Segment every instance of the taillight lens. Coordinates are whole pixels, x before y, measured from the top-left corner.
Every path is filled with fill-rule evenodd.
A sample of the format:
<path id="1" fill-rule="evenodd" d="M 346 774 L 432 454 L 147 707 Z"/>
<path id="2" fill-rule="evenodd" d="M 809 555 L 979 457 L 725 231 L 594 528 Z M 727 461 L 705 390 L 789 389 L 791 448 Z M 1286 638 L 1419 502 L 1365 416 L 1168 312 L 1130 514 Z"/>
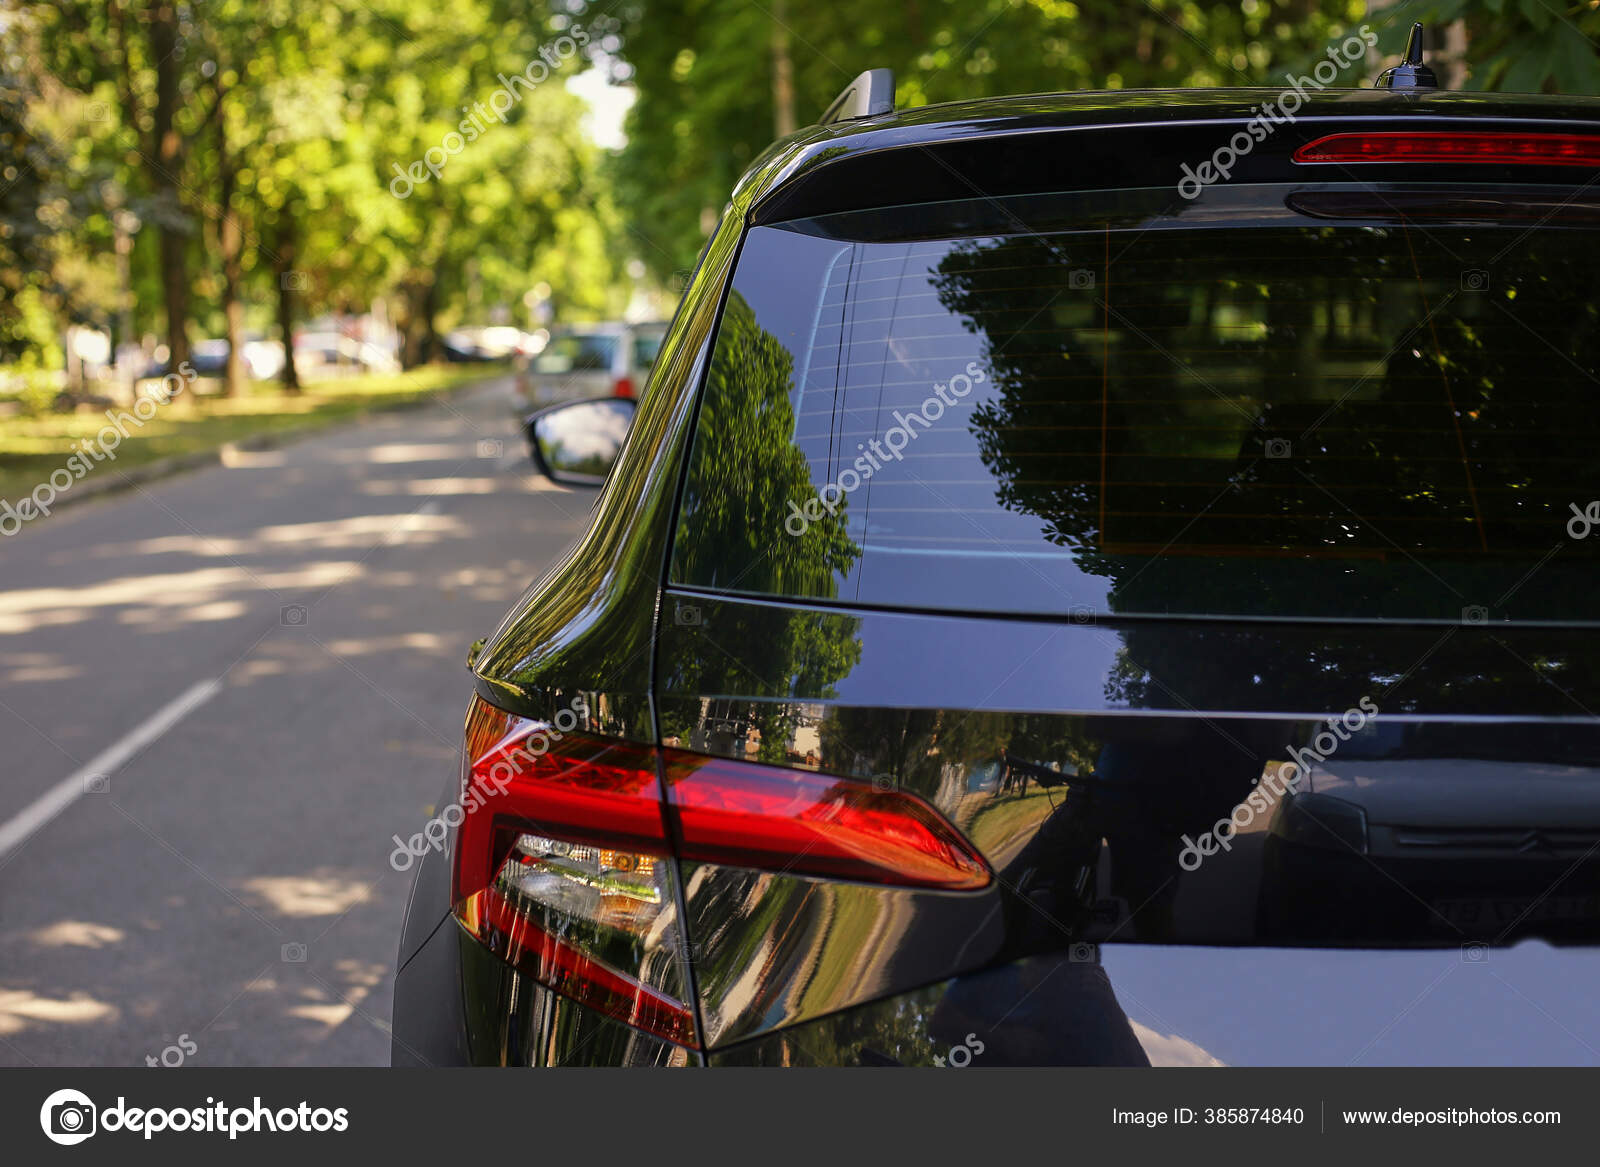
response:
<path id="1" fill-rule="evenodd" d="M 457 915 L 470 932 L 506 961 L 540 983 L 587 1006 L 676 1044 L 697 1045 L 683 962 L 685 951 L 677 921 L 674 863 L 666 857 L 588 846 L 528 833 L 519 833 L 491 885 L 457 905 Z"/>
<path id="2" fill-rule="evenodd" d="M 632 850 L 666 853 L 654 752 L 648 749 L 519 719 L 472 761 L 463 786 L 463 814 L 457 837 L 454 896 L 455 902 L 489 885 L 508 855 L 516 835 L 525 829 L 555 838 Z"/>
<path id="3" fill-rule="evenodd" d="M 947 890 L 984 888 L 992 877 L 982 858 L 933 808 L 909 794 L 810 772 L 709 758 L 602 738 L 565 725 L 514 718 L 475 697 L 468 715 L 460 817 L 453 852 L 453 904 L 456 917 L 473 936 L 532 979 L 620 1020 L 683 1046 L 697 1042 L 678 904 L 676 858 L 698 860 L 805 876 Z"/>
<path id="4" fill-rule="evenodd" d="M 1479 164 L 1512 164 L 1600 168 L 1600 136 L 1574 134 L 1497 132 L 1479 133 L 1402 131 L 1398 132 L 1351 132 L 1329 135 L 1300 146 L 1292 155 L 1295 163 L 1368 163 L 1395 162 Z"/>
<path id="5" fill-rule="evenodd" d="M 734 762 L 665 750 L 667 793 L 677 829 L 679 854 L 685 859 L 857 881 L 954 890 L 974 890 L 988 885 L 991 874 L 981 857 L 936 811 L 912 795 L 812 772 Z"/>
<path id="6" fill-rule="evenodd" d="M 468 715 L 461 809 L 453 856 L 453 905 L 458 919 L 473 936 L 532 979 L 601 1012 L 677 1044 L 695 1045 L 695 1026 L 683 967 L 685 950 L 678 923 L 675 865 L 666 844 L 654 751 L 576 731 L 577 715 L 547 723 L 514 718 L 475 698 Z"/>
<path id="7" fill-rule="evenodd" d="M 620 377 L 614 382 L 613 391 L 613 397 L 635 399 L 636 394 L 633 380 L 628 377 Z"/>

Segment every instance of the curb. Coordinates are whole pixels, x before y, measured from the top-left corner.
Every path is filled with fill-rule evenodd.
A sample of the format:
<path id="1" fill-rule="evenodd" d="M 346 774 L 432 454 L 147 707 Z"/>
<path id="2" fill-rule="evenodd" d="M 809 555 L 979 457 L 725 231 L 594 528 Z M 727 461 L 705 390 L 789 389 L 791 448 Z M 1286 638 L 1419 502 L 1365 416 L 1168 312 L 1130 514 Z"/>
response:
<path id="1" fill-rule="evenodd" d="M 334 431 L 342 426 L 359 424 L 374 415 L 419 410 L 479 388 L 497 379 L 500 373 L 429 393 L 415 399 L 375 404 L 357 414 L 332 424 L 312 424 L 227 442 L 214 449 L 160 459 L 117 472 L 115 477 L 90 479 L 77 483 L 71 493 L 60 495 L 52 505 L 52 514 L 101 496 L 126 490 L 192 470 L 223 464 L 232 453 L 256 452 L 283 447 L 303 438 Z"/>

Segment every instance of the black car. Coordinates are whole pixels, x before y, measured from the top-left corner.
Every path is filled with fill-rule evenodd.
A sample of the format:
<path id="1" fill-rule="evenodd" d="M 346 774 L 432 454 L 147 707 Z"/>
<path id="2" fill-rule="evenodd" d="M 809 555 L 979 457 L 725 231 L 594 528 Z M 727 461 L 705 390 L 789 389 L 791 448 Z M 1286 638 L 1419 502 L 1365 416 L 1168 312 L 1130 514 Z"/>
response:
<path id="1" fill-rule="evenodd" d="M 395 1064 L 921 1065 L 1600 1061 L 1600 1011 L 1591 992 L 1600 951 L 1600 622 L 1593 533 L 1600 506 L 1600 100 L 1437 92 L 1412 68 L 1389 89 L 1307 91 L 1291 113 L 1271 90 L 1071 93 L 892 111 L 880 75 L 865 75 L 826 119 L 771 148 L 744 177 L 692 280 L 640 400 L 564 403 L 535 421 L 536 454 L 558 481 L 603 483 L 591 529 L 475 653 L 463 768 L 421 853 L 401 948 L 394 1021 Z"/>

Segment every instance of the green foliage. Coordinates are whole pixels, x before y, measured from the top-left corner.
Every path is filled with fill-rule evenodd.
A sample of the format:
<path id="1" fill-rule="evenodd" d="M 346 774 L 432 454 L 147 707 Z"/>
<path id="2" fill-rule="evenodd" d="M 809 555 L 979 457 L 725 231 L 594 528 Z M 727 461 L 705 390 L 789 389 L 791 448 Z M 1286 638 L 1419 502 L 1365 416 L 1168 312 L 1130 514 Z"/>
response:
<path id="1" fill-rule="evenodd" d="M 67 158 L 60 143 L 37 126 L 29 108 L 38 100 L 37 79 L 32 75 L 23 38 L 6 39 L 0 49 L 0 361 L 47 353 L 54 342 L 42 295 L 48 279 L 52 218 L 63 214 L 56 187 Z"/>
<path id="2" fill-rule="evenodd" d="M 43 271 L 57 290 L 52 327 L 85 316 L 106 324 L 124 304 L 113 254 L 112 215 L 120 209 L 139 216 L 131 267 L 135 333 L 166 328 L 158 231 L 178 232 L 188 260 L 190 312 L 201 335 L 222 334 L 220 243 L 225 214 L 239 222 L 244 242 L 238 264 L 249 327 L 271 328 L 283 272 L 290 272 L 299 315 L 365 310 L 380 298 L 421 337 L 453 322 L 482 323 L 497 304 L 521 313 L 524 293 L 542 279 L 563 311 L 613 315 L 622 307 L 621 272 L 633 249 L 619 249 L 620 226 L 593 147 L 580 130 L 585 107 L 563 85 L 586 61 L 580 53 L 551 54 L 549 46 L 573 31 L 570 16 L 508 0 L 469 0 L 443 7 L 410 0 L 217 0 L 196 6 L 161 0 L 55 0 L 23 7 L 0 68 L 0 143 L 9 159 L 33 161 L 0 200 L 4 298 L 0 311 L 0 360 L 41 340 L 14 338 L 18 273 Z M 438 148 L 507 77 L 527 71 L 540 77 L 501 118 L 483 119 L 438 176 L 399 199 L 390 188 L 395 175 Z M 41 223 L 55 176 L 83 205 Z M 158 124 L 169 124 L 178 147 L 170 164 L 153 165 Z M 43 83 L 24 87 L 14 74 L 30 58 Z M 590 29 L 598 40 L 610 26 L 596 17 Z"/>
<path id="3" fill-rule="evenodd" d="M 1405 0 L 1391 10 L 1393 17 L 1379 47 L 1387 52 L 1398 52 L 1411 21 L 1422 21 L 1435 30 L 1457 19 L 1463 23 L 1469 48 L 1465 58 L 1464 88 L 1530 93 L 1600 94 L 1600 8 L 1588 3 L 1564 4 L 1554 0 Z"/>
<path id="4" fill-rule="evenodd" d="M 627 119 L 628 144 L 614 167 L 618 196 L 633 228 L 653 245 L 643 257 L 661 276 L 691 266 L 711 215 L 721 209 L 737 177 L 776 135 L 773 32 L 787 27 L 797 125 L 811 122 L 853 76 L 865 68 L 887 66 L 896 72 L 898 107 L 1008 94 L 1163 86 L 1277 85 L 1284 72 L 1321 58 L 1326 47 L 1366 21 L 1365 5 L 1351 0 L 1245 0 L 1241 3 L 1158 0 L 1131 6 L 1116 0 L 869 0 L 864 4 L 824 0 L 802 6 L 754 5 L 731 0 L 639 0 L 623 18 L 624 51 L 640 94 Z"/>
<path id="5" fill-rule="evenodd" d="M 735 291 L 726 304 L 696 432 L 695 471 L 685 489 L 679 569 L 684 576 L 717 586 L 763 594 L 833 596 L 837 578 L 846 575 L 860 552 L 845 530 L 847 503 L 807 525 L 801 535 L 785 534 L 791 504 L 802 507 L 818 498 L 805 455 L 789 441 L 796 427 L 791 402 L 794 375 L 792 355 L 779 339 L 759 326 L 748 303 Z M 798 545 L 773 555 L 772 539 L 791 539 Z M 726 578 L 729 564 L 750 565 L 736 578 Z M 691 514 L 694 538 L 687 538 Z"/>
<path id="6" fill-rule="evenodd" d="M 1464 24 L 1469 87 L 1592 93 L 1600 90 L 1600 8 L 1541 0 L 1413 0 L 1373 13 L 1353 0 L 889 0 L 747 3 L 731 0 L 632 0 L 626 5 L 475 0 L 438 5 L 411 0 L 26 0 L 7 9 L 0 55 L 0 362 L 30 351 L 40 361 L 67 322 L 109 323 L 128 310 L 136 335 L 164 330 L 167 298 L 157 234 L 178 235 L 196 332 L 213 336 L 222 328 L 221 224 L 231 214 L 243 230 L 237 275 L 251 328 L 272 325 L 281 269 L 296 271 L 297 312 L 359 311 L 384 298 L 417 339 L 504 305 L 524 324 L 523 293 L 543 281 L 562 317 L 598 317 L 621 311 L 627 261 L 638 255 L 665 283 L 690 266 L 737 178 L 787 120 L 808 123 L 858 70 L 881 65 L 895 69 L 900 107 L 1010 93 L 1154 86 L 1272 85 L 1366 20 L 1380 33 L 1382 52 L 1396 53 L 1411 19 Z M 623 151 L 608 157 L 583 136 L 581 103 L 563 85 L 588 59 L 637 87 Z M 434 151 L 510 78 L 541 59 L 540 79 L 403 199 L 390 191 L 396 176 Z M 140 222 L 130 261 L 131 304 L 115 263 L 113 217 L 132 213 Z M 585 53 L 550 57 L 550 46 L 582 32 Z"/>

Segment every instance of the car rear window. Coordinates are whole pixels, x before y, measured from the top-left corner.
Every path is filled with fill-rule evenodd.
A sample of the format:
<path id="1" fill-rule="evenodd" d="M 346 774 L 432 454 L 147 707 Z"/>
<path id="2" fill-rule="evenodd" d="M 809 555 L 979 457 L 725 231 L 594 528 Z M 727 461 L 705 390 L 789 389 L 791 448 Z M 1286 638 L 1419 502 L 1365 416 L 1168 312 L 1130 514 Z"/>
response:
<path id="1" fill-rule="evenodd" d="M 566 334 L 554 336 L 533 361 L 533 369 L 536 373 L 551 375 L 575 372 L 610 371 L 617 350 L 618 336 L 602 334 Z"/>
<path id="2" fill-rule="evenodd" d="M 664 339 L 664 332 L 635 334 L 633 342 L 633 366 L 643 373 L 651 370 L 660 352 Z"/>
<path id="3" fill-rule="evenodd" d="M 1171 191 L 995 200 L 823 218 L 751 229 L 740 256 L 707 374 L 673 555 L 673 581 L 723 591 L 890 606 L 1090 617 L 1096 614 L 1468 621 L 1595 620 L 1590 527 L 1600 537 L 1600 432 L 1596 425 L 1600 264 L 1596 233 L 1549 193 L 1415 189 L 1350 198 L 1301 188 L 1255 187 L 1215 193 L 1174 210 Z"/>

